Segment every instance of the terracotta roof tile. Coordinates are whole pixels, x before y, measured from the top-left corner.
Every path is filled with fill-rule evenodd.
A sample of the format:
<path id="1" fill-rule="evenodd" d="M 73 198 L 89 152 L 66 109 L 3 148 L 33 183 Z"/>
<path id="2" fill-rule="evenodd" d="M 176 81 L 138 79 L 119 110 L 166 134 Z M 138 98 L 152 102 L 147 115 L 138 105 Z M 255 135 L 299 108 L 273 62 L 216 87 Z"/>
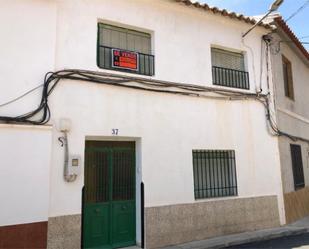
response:
<path id="1" fill-rule="evenodd" d="M 298 48 L 301 52 L 306 58 L 309 62 L 309 53 L 305 47 L 302 44 L 290 28 L 287 24 L 282 18 L 281 16 L 279 17 L 274 18 L 274 24 L 278 27 L 279 27 L 286 33 L 289 38 Z"/>
<path id="2" fill-rule="evenodd" d="M 234 12 L 229 12 L 228 10 L 224 9 L 220 9 L 216 7 L 211 7 L 207 4 L 206 3 L 202 4 L 198 2 L 194 2 L 194 3 L 189 0 L 173 0 L 176 2 L 183 4 L 187 6 L 192 6 L 197 8 L 202 9 L 206 11 L 210 11 L 216 14 L 220 14 L 223 16 L 228 17 L 233 19 L 237 19 L 241 21 L 243 21 L 247 23 L 254 24 L 256 23 L 256 20 L 254 18 L 242 15 L 243 14 L 238 14 Z M 258 25 L 268 29 L 272 29 L 271 25 L 264 23 L 262 23 Z"/>

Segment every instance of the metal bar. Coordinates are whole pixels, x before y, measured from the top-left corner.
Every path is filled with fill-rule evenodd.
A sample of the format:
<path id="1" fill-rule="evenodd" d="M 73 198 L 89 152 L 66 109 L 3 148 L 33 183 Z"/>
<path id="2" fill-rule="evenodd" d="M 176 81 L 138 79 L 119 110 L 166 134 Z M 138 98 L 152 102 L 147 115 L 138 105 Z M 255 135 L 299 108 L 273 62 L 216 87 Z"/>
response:
<path id="1" fill-rule="evenodd" d="M 98 202 L 103 202 L 103 198 L 104 200 L 102 193 L 102 188 L 104 179 L 102 174 L 102 170 L 104 165 L 104 159 L 102 153 L 99 154 L 100 162 L 100 167 L 98 168 L 98 172 L 97 172 L 99 180 L 99 185 L 97 186 L 98 190 Z"/>
<path id="2" fill-rule="evenodd" d="M 81 201 L 82 199 L 81 208 L 82 206 L 81 219 L 81 248 L 84 249 L 84 226 L 85 210 L 85 184 L 82 188 L 82 196 Z"/>
<path id="3" fill-rule="evenodd" d="M 272 10 L 270 10 L 257 22 L 247 31 L 242 35 L 242 39 L 243 38 L 257 26 L 261 23 L 262 23 L 263 20 L 272 12 L 274 11 Z"/>
<path id="4" fill-rule="evenodd" d="M 223 196 L 223 181 L 222 166 L 223 165 L 222 161 L 223 155 L 222 157 L 223 152 L 221 151 L 219 151 L 220 160 L 219 158 L 220 164 L 219 163 L 220 171 L 220 184 L 221 192 L 221 196 Z"/>
<path id="5" fill-rule="evenodd" d="M 223 68 L 215 66 L 212 67 L 213 77 L 213 84 L 218 85 L 243 89 L 249 89 L 249 76 L 248 72 L 227 68 Z"/>
<path id="6" fill-rule="evenodd" d="M 204 167 L 205 169 L 205 164 L 203 163 L 204 161 L 203 162 L 204 158 L 204 151 L 203 153 L 199 153 L 200 155 L 201 172 L 202 188 L 205 188 L 206 184 L 206 179 L 203 178 L 205 178 Z M 202 197 L 204 197 L 205 196 L 204 191 L 203 189 L 202 191 Z M 204 179 L 205 181 L 205 186 L 204 183 Z"/>
<path id="7" fill-rule="evenodd" d="M 154 55 L 141 53 L 135 51 L 127 50 L 126 49 L 125 51 L 137 53 L 139 62 L 138 69 L 137 71 L 133 71 L 128 69 L 117 68 L 113 68 L 112 65 L 112 49 L 116 49 L 125 50 L 120 48 L 116 47 L 112 47 L 100 45 L 98 47 L 98 66 L 105 69 L 120 71 L 151 76 L 154 75 L 154 59 L 155 59 Z"/>
<path id="8" fill-rule="evenodd" d="M 146 58 L 145 60 L 146 56 L 144 54 L 143 58 L 144 64 L 144 74 L 148 75 L 146 72 Z"/>
<path id="9" fill-rule="evenodd" d="M 116 49 L 123 50 L 128 52 L 132 52 L 136 53 L 136 52 L 136 51 L 125 49 L 117 47 L 112 47 L 103 45 L 99 45 L 99 47 L 102 47 L 110 49 Z M 153 56 L 154 58 L 154 55 L 150 54 L 143 53 L 139 52 L 137 52 L 138 54 L 149 56 Z"/>
<path id="10" fill-rule="evenodd" d="M 200 183 L 201 185 L 200 180 L 200 161 L 199 159 L 200 153 L 198 153 L 196 154 L 197 158 L 196 161 L 197 159 L 197 163 L 198 177 L 198 198 L 202 197 L 201 196 L 200 191 L 201 188 Z"/>
<path id="11" fill-rule="evenodd" d="M 144 188 L 144 184 L 145 183 L 141 182 L 141 187 L 140 185 L 141 193 L 141 248 L 145 248 L 145 229 L 144 218 L 145 214 L 144 210 L 145 206 L 145 197 Z"/>
<path id="12" fill-rule="evenodd" d="M 211 172 L 212 184 L 211 189 L 212 189 L 211 193 L 211 197 L 214 197 L 215 195 L 215 181 L 214 168 L 213 166 L 214 164 L 213 151 L 209 151 L 208 156 L 209 156 L 210 166 Z"/>
<path id="13" fill-rule="evenodd" d="M 213 150 L 201 150 L 199 151 L 193 151 L 193 159 L 194 181 L 194 191 L 196 199 L 202 198 L 217 197 L 226 196 L 237 195 L 237 180 L 235 160 L 235 151 Z"/>
<path id="14" fill-rule="evenodd" d="M 236 165 L 235 155 L 235 151 L 232 151 L 233 158 L 232 162 L 233 160 L 234 173 L 235 183 L 234 188 L 235 186 L 235 195 L 238 195 L 237 180 Z"/>

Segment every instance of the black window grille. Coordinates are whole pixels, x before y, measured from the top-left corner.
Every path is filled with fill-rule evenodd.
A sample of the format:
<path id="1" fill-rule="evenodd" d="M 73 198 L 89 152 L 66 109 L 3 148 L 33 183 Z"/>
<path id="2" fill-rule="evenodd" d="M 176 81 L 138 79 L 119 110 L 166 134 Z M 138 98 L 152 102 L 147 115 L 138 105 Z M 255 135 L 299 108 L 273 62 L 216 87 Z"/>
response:
<path id="1" fill-rule="evenodd" d="M 151 53 L 151 35 L 147 33 L 137 31 L 114 26 L 100 23 L 98 25 L 98 32 L 97 55 L 97 63 L 99 67 L 104 69 L 121 71 L 138 74 L 150 76 L 154 75 L 155 71 L 155 57 Z M 113 49 L 118 49 L 124 51 L 137 53 L 138 63 L 137 70 L 133 70 L 122 68 L 117 67 L 113 67 L 112 63 L 112 59 L 113 55 L 112 53 Z"/>
<path id="2" fill-rule="evenodd" d="M 216 48 L 212 48 L 211 51 L 212 66 L 212 70 L 213 84 L 222 86 L 229 87 L 244 89 L 250 89 L 249 80 L 249 74 L 245 71 L 245 67 L 244 56 L 242 53 L 237 53 L 224 50 Z"/>
<path id="3" fill-rule="evenodd" d="M 237 195 L 237 183 L 236 170 L 235 155 L 235 151 L 231 150 L 193 150 L 193 161 L 194 183 L 194 189 L 195 199 L 208 198 L 229 196 L 233 196 Z"/>
<path id="4" fill-rule="evenodd" d="M 297 190 L 304 187 L 305 186 L 303 168 L 302 155 L 301 150 L 301 146 L 296 144 L 290 144 L 291 153 L 292 165 L 293 172 L 294 184 L 295 190 Z"/>

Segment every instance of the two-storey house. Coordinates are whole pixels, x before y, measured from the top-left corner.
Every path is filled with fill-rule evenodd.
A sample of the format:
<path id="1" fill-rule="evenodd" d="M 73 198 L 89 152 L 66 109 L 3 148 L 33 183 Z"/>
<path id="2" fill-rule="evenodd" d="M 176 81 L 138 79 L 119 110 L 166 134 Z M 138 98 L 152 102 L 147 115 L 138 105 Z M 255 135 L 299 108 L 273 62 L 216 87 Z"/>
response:
<path id="1" fill-rule="evenodd" d="M 133 0 L 45 0 L 5 0 L 0 3 L 1 36 L 0 43 L 0 146 L 1 150 L 0 191 L 0 247 L 11 248 L 21 247 L 54 248 L 116 248 L 134 245 L 150 248 L 160 247 L 227 234 L 274 227 L 285 223 L 285 218 L 278 138 L 272 135 L 267 118 L 269 110 L 273 111 L 272 82 L 267 80 L 270 71 L 269 58 L 264 55 L 263 37 L 274 30 L 269 24 L 260 24 L 243 39 L 242 35 L 256 22 L 252 18 L 185 0 Z"/>

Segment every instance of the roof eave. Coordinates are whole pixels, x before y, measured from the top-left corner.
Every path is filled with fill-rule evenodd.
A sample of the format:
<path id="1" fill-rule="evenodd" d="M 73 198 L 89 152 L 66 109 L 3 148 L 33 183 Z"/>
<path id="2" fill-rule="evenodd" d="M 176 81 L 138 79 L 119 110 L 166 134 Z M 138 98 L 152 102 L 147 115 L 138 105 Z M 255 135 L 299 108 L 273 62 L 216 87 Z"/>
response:
<path id="1" fill-rule="evenodd" d="M 192 6 L 199 9 L 216 14 L 220 14 L 225 17 L 228 17 L 232 19 L 241 21 L 252 25 L 256 24 L 256 20 L 252 17 L 244 16 L 244 15 L 233 12 L 231 12 L 225 9 L 220 9 L 216 7 L 212 7 L 205 3 L 203 4 L 196 2 L 193 3 L 189 0 L 172 0 L 174 1 L 182 4 L 188 6 Z M 258 26 L 271 30 L 273 30 L 273 27 L 269 24 L 261 22 Z"/>
<path id="2" fill-rule="evenodd" d="M 299 52 L 300 52 L 301 57 L 305 60 L 306 64 L 309 65 L 309 53 L 296 36 L 287 24 L 283 19 L 282 17 L 276 17 L 278 18 L 274 18 L 273 24 L 277 27 L 277 32 L 280 31 L 286 35 L 291 42 L 292 44 L 289 44 L 291 48 L 291 45 L 293 44 L 294 49 L 295 49 Z"/>

